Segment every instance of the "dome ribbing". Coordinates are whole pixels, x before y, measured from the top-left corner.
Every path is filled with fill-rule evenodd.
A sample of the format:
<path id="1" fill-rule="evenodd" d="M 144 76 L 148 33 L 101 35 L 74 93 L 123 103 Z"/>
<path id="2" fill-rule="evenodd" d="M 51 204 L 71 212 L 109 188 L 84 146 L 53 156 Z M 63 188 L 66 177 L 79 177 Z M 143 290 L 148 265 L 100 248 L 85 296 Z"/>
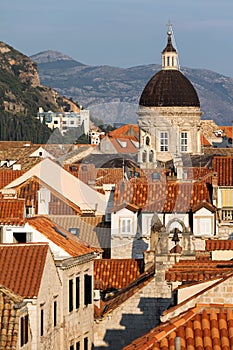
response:
<path id="1" fill-rule="evenodd" d="M 164 107 L 177 106 L 200 107 L 199 99 L 195 89 L 192 84 L 179 70 L 162 70 L 155 74 L 150 80 L 145 87 L 142 93 L 139 101 L 139 105 L 147 107 Z"/>

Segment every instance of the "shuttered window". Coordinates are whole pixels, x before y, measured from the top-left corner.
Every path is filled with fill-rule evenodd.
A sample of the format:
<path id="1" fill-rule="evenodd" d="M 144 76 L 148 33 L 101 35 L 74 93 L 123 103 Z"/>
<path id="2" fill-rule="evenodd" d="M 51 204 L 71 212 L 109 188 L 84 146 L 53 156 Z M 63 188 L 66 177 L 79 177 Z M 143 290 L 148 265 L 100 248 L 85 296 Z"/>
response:
<path id="1" fill-rule="evenodd" d="M 92 276 L 87 274 L 85 274 L 84 277 L 84 303 L 87 307 L 87 305 L 92 303 Z"/>
<path id="2" fill-rule="evenodd" d="M 233 207 L 233 189 L 223 189 L 221 190 L 222 196 L 222 207 Z"/>

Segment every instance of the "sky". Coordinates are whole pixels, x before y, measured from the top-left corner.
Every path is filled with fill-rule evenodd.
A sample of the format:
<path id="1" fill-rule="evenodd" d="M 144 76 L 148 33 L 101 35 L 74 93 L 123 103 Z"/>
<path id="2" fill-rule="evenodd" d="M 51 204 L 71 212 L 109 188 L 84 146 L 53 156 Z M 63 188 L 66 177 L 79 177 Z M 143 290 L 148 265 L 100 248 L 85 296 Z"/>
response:
<path id="1" fill-rule="evenodd" d="M 28 56 L 47 50 L 55 50 L 69 56 L 78 61 L 88 65 L 107 65 L 121 67 L 129 67 L 147 64 L 161 64 L 161 52 L 166 45 L 167 23 L 171 21 L 176 45 L 179 55 L 179 62 L 181 67 L 208 69 L 233 78 L 233 66 L 232 62 L 233 52 L 233 0 L 227 0 L 127 0 L 17 0 L 0 0 L 0 40 Z"/>

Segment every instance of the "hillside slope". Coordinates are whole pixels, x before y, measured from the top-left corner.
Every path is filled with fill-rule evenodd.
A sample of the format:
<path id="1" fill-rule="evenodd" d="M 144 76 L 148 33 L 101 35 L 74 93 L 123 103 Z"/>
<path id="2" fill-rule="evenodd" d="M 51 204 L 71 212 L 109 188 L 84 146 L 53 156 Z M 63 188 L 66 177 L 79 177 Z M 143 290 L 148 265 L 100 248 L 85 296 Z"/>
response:
<path id="1" fill-rule="evenodd" d="M 46 141 L 52 132 L 46 126 L 41 124 L 35 117 L 40 106 L 46 110 L 61 111 L 70 110 L 79 111 L 79 107 L 75 103 L 60 95 L 50 87 L 41 85 L 36 63 L 29 58 L 3 42 L 0 42 L 0 140 L 29 140 L 35 143 L 47 142 Z"/>
<path id="2" fill-rule="evenodd" d="M 17 115 L 36 115 L 39 106 L 43 107 L 46 110 L 60 111 L 72 108 L 73 109 L 79 110 L 76 104 L 59 95 L 57 92 L 50 87 L 44 86 L 40 84 L 40 80 L 37 68 L 37 64 L 28 57 L 2 42 L 0 42 L 0 94 L 1 110 Z"/>

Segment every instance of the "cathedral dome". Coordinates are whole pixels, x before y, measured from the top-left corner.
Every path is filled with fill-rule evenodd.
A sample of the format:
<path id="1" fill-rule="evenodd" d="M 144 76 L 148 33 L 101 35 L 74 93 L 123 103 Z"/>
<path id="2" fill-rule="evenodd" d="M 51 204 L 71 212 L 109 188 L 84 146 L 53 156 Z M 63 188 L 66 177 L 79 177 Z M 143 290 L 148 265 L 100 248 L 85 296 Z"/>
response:
<path id="1" fill-rule="evenodd" d="M 139 105 L 147 107 L 166 107 L 175 106 L 179 107 L 181 106 L 200 107 L 199 99 L 195 89 L 191 83 L 179 70 L 173 69 L 162 69 L 152 77 L 145 87 L 142 93 L 139 101 Z"/>
<path id="2" fill-rule="evenodd" d="M 178 58 L 178 54 L 172 43 L 172 32 L 170 25 L 167 34 L 167 44 L 165 48 L 162 52 L 162 69 L 152 77 L 145 87 L 142 93 L 139 101 L 139 105 L 147 107 L 183 107 L 181 106 L 190 107 L 200 107 L 200 104 L 198 96 L 191 82 L 181 73 L 179 69 Z"/>

